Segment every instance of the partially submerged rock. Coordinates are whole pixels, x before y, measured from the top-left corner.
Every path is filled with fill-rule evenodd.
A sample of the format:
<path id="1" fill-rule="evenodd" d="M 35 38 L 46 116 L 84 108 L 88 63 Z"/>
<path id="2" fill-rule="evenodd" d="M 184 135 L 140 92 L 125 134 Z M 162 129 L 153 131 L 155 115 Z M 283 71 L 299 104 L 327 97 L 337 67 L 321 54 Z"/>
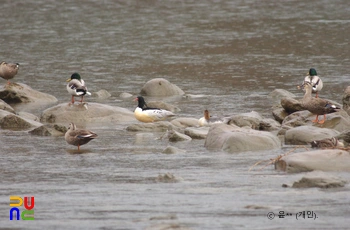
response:
<path id="1" fill-rule="evenodd" d="M 8 104 L 4 101 L 0 99 L 0 110 L 4 110 L 9 112 L 15 114 L 15 110 Z"/>
<path id="2" fill-rule="evenodd" d="M 292 128 L 286 131 L 285 136 L 285 143 L 288 144 L 301 145 L 305 144 L 309 144 L 311 141 L 324 139 L 326 138 L 330 138 L 338 135 L 340 133 L 336 131 L 336 130 L 324 128 L 320 128 L 315 126 L 301 126 L 293 128 Z"/>
<path id="3" fill-rule="evenodd" d="M 345 171 L 350 172 L 350 153 L 344 150 L 334 149 L 327 149 L 323 150 L 318 150 L 302 152 L 288 155 L 284 156 L 275 163 L 275 168 L 278 170 L 285 171 L 290 173 L 305 172 L 316 170 L 327 171 Z"/>
<path id="4" fill-rule="evenodd" d="M 171 83 L 167 80 L 163 78 L 156 78 L 149 81 L 142 87 L 141 92 L 142 95 L 151 96 L 170 96 L 181 95 L 185 94 L 183 90 L 182 90 L 177 86 Z"/>
<path id="5" fill-rule="evenodd" d="M 238 114 L 231 116 L 229 120 L 229 124 L 233 124 L 239 127 L 248 127 L 257 130 L 263 130 L 270 131 L 277 130 L 279 129 L 281 125 L 276 121 L 271 119 L 267 119 L 263 118 L 260 114 L 254 111 L 247 113 Z"/>
<path id="6" fill-rule="evenodd" d="M 26 130 L 34 127 L 38 127 L 42 125 L 41 123 L 25 118 L 19 116 L 4 110 L 0 110 L 0 126 L 2 129 L 21 130 Z"/>
<path id="7" fill-rule="evenodd" d="M 300 179 L 300 180 L 293 183 L 292 187 L 295 188 L 310 188 L 314 187 L 323 188 L 329 188 L 344 187 L 347 182 L 347 181 L 344 180 L 338 177 L 333 176 L 319 171 L 314 171 L 316 172 L 311 172 L 306 175 Z"/>
<path id="8" fill-rule="evenodd" d="M 165 148 L 162 152 L 162 153 L 167 154 L 172 154 L 185 153 L 186 151 L 175 147 L 173 146 L 169 146 Z"/>
<path id="9" fill-rule="evenodd" d="M 204 139 L 206 138 L 209 131 L 209 127 L 198 127 L 200 128 L 194 127 L 187 127 L 186 129 L 185 127 L 184 133 L 194 139 Z"/>
<path id="10" fill-rule="evenodd" d="M 68 129 L 67 128 L 67 127 L 57 124 L 46 124 L 29 131 L 30 134 L 40 136 L 64 136 Z"/>
<path id="11" fill-rule="evenodd" d="M 198 125 L 198 119 L 194 118 L 187 118 L 181 117 L 179 118 L 174 119 L 170 122 L 174 125 L 180 128 L 193 127 L 199 126 Z"/>
<path id="12" fill-rule="evenodd" d="M 184 134 L 178 132 L 174 130 L 169 130 L 168 133 L 168 137 L 169 141 L 175 142 L 182 141 L 188 141 L 192 140 L 192 138 Z"/>
<path id="13" fill-rule="evenodd" d="M 126 128 L 127 131 L 131 131 L 138 132 L 136 131 L 149 132 L 164 132 L 170 129 L 173 129 L 174 127 L 170 122 L 166 121 L 158 121 L 160 122 L 148 123 L 138 123 L 130 125 Z"/>
<path id="14" fill-rule="evenodd" d="M 111 95 L 107 90 L 106 90 L 102 89 L 96 92 L 93 92 L 92 95 L 94 97 L 96 97 L 101 100 L 106 99 L 112 96 Z"/>
<path id="15" fill-rule="evenodd" d="M 78 124 L 93 123 L 118 123 L 123 122 L 136 121 L 133 112 L 127 109 L 119 107 L 96 103 L 90 103 L 76 104 L 70 105 L 67 103 L 63 103 L 56 106 L 47 109 L 42 113 L 41 118 L 41 122 L 52 123 L 68 123 L 73 122 Z"/>

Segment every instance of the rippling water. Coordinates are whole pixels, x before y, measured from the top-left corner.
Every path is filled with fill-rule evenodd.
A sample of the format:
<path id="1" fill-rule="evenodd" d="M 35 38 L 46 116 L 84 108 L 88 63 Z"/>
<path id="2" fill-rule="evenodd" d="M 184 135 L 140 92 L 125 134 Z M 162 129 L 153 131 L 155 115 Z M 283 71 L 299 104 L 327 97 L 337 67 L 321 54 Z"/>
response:
<path id="1" fill-rule="evenodd" d="M 199 98 L 160 98 L 181 108 L 180 116 L 200 118 L 204 109 L 212 110 L 218 115 L 256 111 L 270 118 L 272 103 L 267 95 L 274 89 L 283 88 L 301 97 L 302 93 L 294 87 L 300 83 L 309 68 L 315 67 L 325 84 L 321 96 L 341 103 L 342 91 L 348 84 L 350 13 L 349 3 L 345 0 L 319 1 L 193 1 L 59 1 L 25 0 L 19 1 L 2 1 L 1 6 L 0 43 L 2 60 L 21 63 L 20 70 L 14 81 L 30 85 L 34 89 L 56 96 L 60 102 L 68 102 L 70 98 L 65 89 L 65 80 L 74 72 L 79 72 L 85 80 L 91 92 L 106 88 L 113 96 L 103 102 L 91 97 L 86 100 L 134 109 L 136 105 L 131 99 L 119 99 L 119 93 L 126 92 L 137 95 L 144 83 L 153 78 L 164 77 L 189 94 L 205 95 Z M 75 229 L 160 229 L 164 225 L 194 229 L 287 229 L 292 226 L 298 229 L 348 229 L 349 203 L 349 188 L 328 190 L 312 189 L 288 189 L 280 187 L 284 183 L 290 184 L 303 174 L 287 174 L 275 171 L 269 166 L 259 171 L 248 172 L 249 167 L 260 160 L 272 158 L 291 149 L 285 146 L 282 150 L 233 154 L 207 151 L 203 139 L 179 144 L 157 139 L 163 134 L 155 133 L 138 142 L 137 134 L 125 131 L 127 124 L 97 127 L 87 123 L 100 137 L 83 147 L 83 154 L 74 154 L 73 147 L 67 145 L 62 137 L 36 137 L 23 132 L 0 130 L 1 227 L 33 229 L 44 228 Z M 9 195 L 35 196 L 35 221 L 9 221 Z M 269 220 L 266 213 L 283 211 L 294 213 L 305 210 L 315 211 L 319 218 L 315 220 L 289 218 Z M 168 172 L 184 179 L 177 183 L 157 183 L 156 177 Z M 161 153 L 169 144 L 187 151 L 182 154 L 167 155 Z M 338 173 L 344 178 L 350 179 L 349 174 Z M 41 111 L 29 111 L 39 116 Z"/>

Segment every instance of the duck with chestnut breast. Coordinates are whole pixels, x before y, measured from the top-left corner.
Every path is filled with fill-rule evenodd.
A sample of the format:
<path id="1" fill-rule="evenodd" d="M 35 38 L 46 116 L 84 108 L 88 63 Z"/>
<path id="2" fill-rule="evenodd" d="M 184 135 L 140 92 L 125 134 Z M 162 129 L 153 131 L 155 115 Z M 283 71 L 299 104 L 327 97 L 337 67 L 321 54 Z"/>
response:
<path id="1" fill-rule="evenodd" d="M 78 129 L 74 123 L 70 123 L 68 130 L 65 134 L 65 139 L 68 144 L 73 145 L 78 147 L 78 151 L 80 150 L 80 146 L 86 144 L 97 137 L 97 134 L 91 131 L 83 129 Z"/>
<path id="2" fill-rule="evenodd" d="M 1 77 L 6 80 L 7 80 L 7 85 L 11 84 L 10 83 L 9 79 L 15 78 L 14 77 L 17 73 L 19 68 L 19 64 L 17 63 L 8 63 L 3 61 L 3 62 L 0 63 L 0 77 Z"/>
<path id="3" fill-rule="evenodd" d="M 230 118 L 225 118 L 227 117 L 221 118 L 219 118 L 210 116 L 210 114 L 208 110 L 204 110 L 204 117 L 200 118 L 198 121 L 199 126 L 209 126 L 213 124 L 220 123 L 224 123 L 228 124 L 228 123 L 230 120 Z"/>
<path id="4" fill-rule="evenodd" d="M 305 93 L 301 103 L 304 108 L 314 114 L 316 114 L 316 118 L 311 122 L 316 122 L 320 124 L 324 123 L 326 119 L 326 114 L 332 113 L 336 112 L 340 110 L 340 108 L 328 101 L 320 98 L 316 98 L 312 97 L 312 91 L 313 87 L 311 83 L 309 82 L 303 82 L 305 83 L 301 86 L 305 89 Z M 319 114 L 324 116 L 323 120 L 319 121 L 318 118 Z"/>
<path id="5" fill-rule="evenodd" d="M 323 83 L 321 79 L 317 76 L 317 73 L 315 69 L 313 68 L 312 67 L 309 71 L 308 75 L 304 78 L 304 82 L 307 82 L 311 83 L 312 87 L 312 93 L 316 93 L 316 96 L 314 97 L 318 98 L 318 92 L 320 92 L 321 91 L 323 87 Z"/>
<path id="6" fill-rule="evenodd" d="M 81 97 L 80 103 L 81 102 L 82 104 L 84 95 L 91 95 L 91 94 L 88 90 L 83 79 L 81 78 L 80 74 L 76 73 L 73 73 L 69 79 L 67 79 L 68 84 L 67 85 L 66 87 L 68 92 L 72 95 L 71 102 L 73 105 L 74 103 L 74 97 L 79 96 L 77 97 Z"/>
<path id="7" fill-rule="evenodd" d="M 156 108 L 152 108 L 148 107 L 143 97 L 142 96 L 138 96 L 134 101 L 138 101 L 138 105 L 134 112 L 135 118 L 140 121 L 145 123 L 165 120 L 171 117 L 175 116 L 175 114 L 167 110 Z"/>

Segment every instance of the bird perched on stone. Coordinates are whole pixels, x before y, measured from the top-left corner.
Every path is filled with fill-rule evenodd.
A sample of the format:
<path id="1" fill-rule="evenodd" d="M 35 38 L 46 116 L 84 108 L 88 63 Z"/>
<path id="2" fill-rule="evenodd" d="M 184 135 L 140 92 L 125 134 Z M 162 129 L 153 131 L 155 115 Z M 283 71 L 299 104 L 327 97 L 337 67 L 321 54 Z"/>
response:
<path id="1" fill-rule="evenodd" d="M 138 96 L 134 101 L 138 101 L 138 105 L 134 112 L 135 118 L 140 121 L 143 122 L 153 122 L 165 120 L 170 117 L 176 116 L 175 115 L 175 114 L 167 110 L 162 109 L 158 108 L 152 108 L 148 107 L 143 97 L 142 96 Z"/>
<path id="2" fill-rule="evenodd" d="M 65 134 L 65 139 L 68 144 L 73 145 L 78 147 L 78 151 L 80 150 L 80 146 L 86 144 L 97 137 L 97 134 L 91 131 L 83 129 L 78 129 L 74 123 L 70 123 L 68 130 Z"/>
<path id="3" fill-rule="evenodd" d="M 320 92 L 321 91 L 323 87 L 323 83 L 321 79 L 317 75 L 317 73 L 315 69 L 313 68 L 312 67 L 309 71 L 308 75 L 304 78 L 304 82 L 308 82 L 311 83 L 312 87 L 312 93 L 316 93 L 316 96 L 314 97 L 318 98 L 318 92 Z"/>
<path id="4" fill-rule="evenodd" d="M 340 148 L 344 147 L 344 144 L 338 140 L 339 139 L 332 137 L 334 138 L 328 138 L 320 140 L 317 140 L 310 142 L 312 148 L 334 148 L 338 147 Z"/>
<path id="5" fill-rule="evenodd" d="M 67 81 L 68 83 L 66 87 L 68 92 L 72 95 L 71 102 L 73 105 L 74 103 L 74 97 L 76 96 L 81 97 L 80 103 L 81 102 L 82 104 L 84 95 L 91 95 L 86 86 L 84 81 L 78 73 L 73 73 L 69 79 L 67 79 Z"/>
<path id="6" fill-rule="evenodd" d="M 10 83 L 9 79 L 15 78 L 13 77 L 18 73 L 19 65 L 18 63 L 9 63 L 2 61 L 0 64 L 0 77 L 1 77 L 6 80 L 7 80 L 7 85 L 11 84 Z"/>

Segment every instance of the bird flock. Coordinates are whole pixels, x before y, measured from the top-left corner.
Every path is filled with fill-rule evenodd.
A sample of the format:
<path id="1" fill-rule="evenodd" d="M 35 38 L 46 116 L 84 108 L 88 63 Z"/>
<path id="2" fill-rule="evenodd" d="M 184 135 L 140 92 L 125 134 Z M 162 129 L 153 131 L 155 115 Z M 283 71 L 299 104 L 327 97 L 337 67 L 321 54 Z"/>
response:
<path id="1" fill-rule="evenodd" d="M 311 122 L 322 124 L 326 121 L 326 114 L 332 113 L 340 110 L 340 108 L 328 101 L 319 97 L 319 93 L 323 87 L 323 83 L 320 77 L 318 77 L 315 69 L 311 67 L 301 86 L 297 86 L 305 91 L 302 101 L 302 106 L 307 110 L 316 115 L 316 118 Z M 176 114 L 164 109 L 147 107 L 145 100 L 141 95 L 134 99 L 139 103 L 134 112 L 135 117 L 138 121 L 145 122 L 155 122 L 165 120 L 174 116 Z M 68 130 L 65 134 L 65 139 L 67 143 L 78 147 L 78 151 L 80 150 L 80 146 L 86 144 L 97 137 L 97 134 L 91 131 L 83 129 L 78 129 L 74 123 L 70 123 Z M 69 105 L 75 104 L 75 97 L 81 97 L 80 103 L 84 103 L 83 100 L 85 95 L 91 95 L 79 73 L 73 73 L 67 81 L 68 83 L 66 87 L 68 92 L 71 96 L 71 101 Z M 11 84 L 9 80 L 14 78 L 14 76 L 18 73 L 19 67 L 19 63 L 8 63 L 4 61 L 0 63 L 0 76 L 7 81 L 7 86 Z M 198 126 L 209 126 L 215 123 L 228 123 L 228 118 L 215 118 L 210 115 L 208 110 L 204 110 L 204 116 L 198 120 Z M 319 115 L 323 115 L 323 120 L 318 119 Z M 316 97 L 312 97 L 312 93 L 316 93 Z"/>

